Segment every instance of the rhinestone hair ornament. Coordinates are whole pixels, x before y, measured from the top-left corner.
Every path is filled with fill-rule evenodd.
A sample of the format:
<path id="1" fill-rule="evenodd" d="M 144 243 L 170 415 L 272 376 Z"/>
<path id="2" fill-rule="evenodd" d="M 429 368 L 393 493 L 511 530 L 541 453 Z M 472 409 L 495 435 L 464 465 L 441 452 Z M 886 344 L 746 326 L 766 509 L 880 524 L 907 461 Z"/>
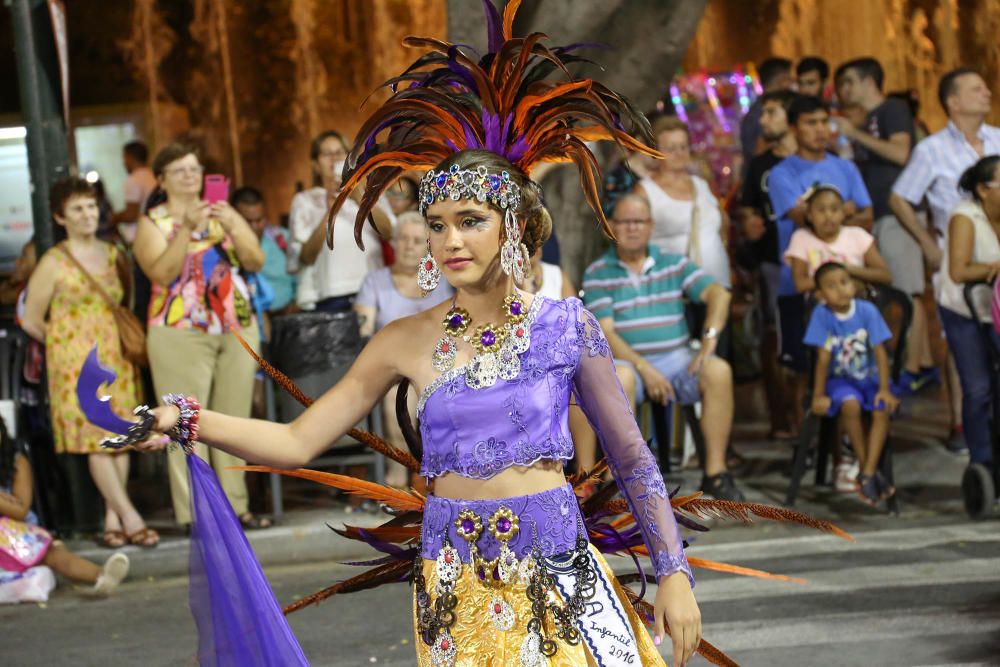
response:
<path id="1" fill-rule="evenodd" d="M 600 205 L 600 173 L 597 159 L 587 145 L 607 139 L 626 149 L 662 159 L 663 155 L 650 147 L 652 136 L 648 120 L 624 97 L 595 80 L 574 78 L 567 66 L 584 59 L 577 52 L 594 45 L 579 43 L 560 47 L 545 45 L 546 35 L 539 32 L 515 38 L 512 30 L 521 0 L 508 0 L 501 14 L 490 0 L 481 0 L 486 15 L 487 49 L 482 55 L 467 46 L 427 37 L 407 37 L 402 44 L 424 51 L 405 71 L 382 84 L 392 93 L 363 123 L 345 162 L 341 189 L 327 216 L 328 244 L 332 247 L 334 219 L 354 189 L 365 184 L 355 222 L 355 239 L 361 248 L 364 223 L 381 197 L 405 172 L 435 170 L 454 154 L 469 150 L 487 150 L 510 162 L 511 179 L 529 174 L 534 166 L 545 162 L 574 164 L 579 172 L 584 196 L 608 237 L 613 234 Z M 488 191 L 479 171 L 459 169 L 460 178 L 448 171 L 438 186 L 441 172 L 435 171 L 432 182 L 421 183 L 421 210 L 426 210 L 426 195 L 479 199 L 479 195 L 508 212 L 516 208 L 510 193 L 517 193 L 509 180 L 506 207 L 493 178 L 498 177 L 503 188 L 503 174 L 488 173 Z"/>
<path id="2" fill-rule="evenodd" d="M 501 209 L 515 211 L 520 207 L 521 189 L 511 178 L 509 172 L 505 170 L 497 174 L 490 174 L 485 166 L 480 166 L 474 169 L 461 169 L 456 163 L 447 170 L 435 171 L 430 169 L 421 180 L 419 192 L 419 212 L 424 215 L 431 204 L 448 199 L 455 201 L 466 199 L 473 199 L 481 203 L 488 203 Z"/>

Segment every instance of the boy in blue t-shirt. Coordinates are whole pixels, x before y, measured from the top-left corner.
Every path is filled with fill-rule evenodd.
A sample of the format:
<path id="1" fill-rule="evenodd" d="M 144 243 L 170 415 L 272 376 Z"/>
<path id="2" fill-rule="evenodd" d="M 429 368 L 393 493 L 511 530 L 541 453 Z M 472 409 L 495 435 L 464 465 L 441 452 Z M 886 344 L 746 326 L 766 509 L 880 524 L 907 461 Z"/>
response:
<path id="1" fill-rule="evenodd" d="M 819 295 L 825 303 L 814 308 L 804 339 L 805 344 L 817 349 L 812 410 L 818 416 L 833 416 L 839 412 L 841 427 L 848 437 L 859 462 L 858 493 L 863 501 L 873 506 L 894 494 L 895 490 L 876 468 L 887 437 L 890 415 L 898 406 L 898 401 L 889 389 L 890 375 L 888 356 L 883 344 L 893 336 L 877 308 L 868 301 L 856 299 L 854 282 L 843 263 L 829 262 L 819 267 L 814 276 Z M 871 423 L 866 441 L 862 413 L 871 412 Z"/>

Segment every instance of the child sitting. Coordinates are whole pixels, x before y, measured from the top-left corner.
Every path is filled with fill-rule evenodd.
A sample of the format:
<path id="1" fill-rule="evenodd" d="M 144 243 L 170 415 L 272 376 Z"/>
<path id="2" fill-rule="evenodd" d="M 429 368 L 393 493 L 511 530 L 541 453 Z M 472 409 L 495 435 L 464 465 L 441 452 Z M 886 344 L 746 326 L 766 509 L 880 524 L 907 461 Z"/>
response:
<path id="1" fill-rule="evenodd" d="M 51 535 L 37 524 L 37 520 L 31 509 L 33 482 L 31 469 L 27 458 L 20 452 L 0 418 L 0 571 L 22 573 L 37 565 L 46 565 L 57 573 L 71 580 L 92 585 L 91 593 L 101 595 L 110 594 L 128 574 L 129 559 L 121 552 L 112 554 L 102 567 L 70 552 L 61 541 L 53 540 Z"/>
<path id="2" fill-rule="evenodd" d="M 805 219 L 806 227 L 794 231 L 784 258 L 791 268 L 796 288 L 800 293 L 808 293 L 816 289 L 814 274 L 821 265 L 828 262 L 838 262 L 845 266 L 852 278 L 863 283 L 890 283 L 892 277 L 887 265 L 876 247 L 873 236 L 860 227 L 843 225 L 846 216 L 843 199 L 838 189 L 832 185 L 816 184 L 802 196 L 807 205 Z"/>
<path id="3" fill-rule="evenodd" d="M 805 344 L 817 349 L 812 406 L 813 413 L 820 416 L 834 416 L 839 412 L 841 426 L 858 458 L 860 470 L 857 479 L 857 491 L 863 501 L 873 506 L 894 494 L 895 490 L 876 468 L 888 433 L 890 415 L 899 405 L 889 388 L 890 374 L 888 356 L 883 343 L 893 337 L 880 313 L 872 303 L 855 298 L 855 286 L 849 271 L 842 263 L 828 262 L 819 267 L 814 275 L 818 294 L 824 303 L 814 308 L 804 340 Z M 863 411 L 872 414 L 869 433 L 866 442 L 862 418 Z"/>

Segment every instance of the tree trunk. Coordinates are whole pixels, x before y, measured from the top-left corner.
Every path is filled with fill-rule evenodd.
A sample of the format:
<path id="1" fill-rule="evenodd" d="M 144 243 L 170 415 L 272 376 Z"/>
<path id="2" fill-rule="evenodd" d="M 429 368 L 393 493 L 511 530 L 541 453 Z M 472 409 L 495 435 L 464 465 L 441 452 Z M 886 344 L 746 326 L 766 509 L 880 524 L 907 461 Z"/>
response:
<path id="1" fill-rule="evenodd" d="M 582 2 L 578 0 L 524 0 L 513 32 L 518 36 L 537 31 L 550 35 L 549 45 L 561 45 L 578 42 L 607 44 L 610 48 L 592 50 L 586 55 L 601 64 L 604 72 L 592 66 L 579 66 L 573 73 L 581 77 L 592 77 L 627 97 L 640 109 L 650 109 L 663 97 L 703 14 L 707 0 L 607 0 Z M 607 245 L 598 227 L 596 218 L 583 199 L 576 168 L 553 170 L 543 181 L 546 199 L 559 240 L 562 266 L 578 282 L 584 269 Z M 469 44 L 482 52 L 485 45 L 485 25 L 481 3 L 468 0 L 448 0 L 448 21 L 449 41 Z M 597 157 L 605 163 L 612 153 L 606 151 Z"/>

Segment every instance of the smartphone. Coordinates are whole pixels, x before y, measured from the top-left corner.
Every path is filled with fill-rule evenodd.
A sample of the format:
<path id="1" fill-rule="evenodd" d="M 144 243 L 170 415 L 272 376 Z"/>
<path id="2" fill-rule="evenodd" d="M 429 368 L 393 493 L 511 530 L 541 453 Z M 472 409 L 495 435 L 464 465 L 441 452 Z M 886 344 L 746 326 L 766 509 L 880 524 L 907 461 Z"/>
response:
<path id="1" fill-rule="evenodd" d="M 210 204 L 213 204 L 222 201 L 228 201 L 229 193 L 229 181 L 224 175 L 218 174 L 209 174 L 205 176 L 204 182 L 203 199 Z"/>

